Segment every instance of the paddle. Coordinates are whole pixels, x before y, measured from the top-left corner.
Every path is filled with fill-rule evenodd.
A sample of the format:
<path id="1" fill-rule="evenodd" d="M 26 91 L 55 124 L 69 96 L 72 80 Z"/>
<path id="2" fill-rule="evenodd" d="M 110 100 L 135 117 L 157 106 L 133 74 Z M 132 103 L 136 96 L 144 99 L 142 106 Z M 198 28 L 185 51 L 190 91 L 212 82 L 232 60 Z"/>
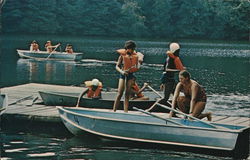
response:
<path id="1" fill-rule="evenodd" d="M 16 101 L 9 104 L 8 105 L 8 106 L 13 105 L 22 101 L 30 99 L 32 96 L 33 98 L 33 95 L 29 95 L 29 96 L 24 97 L 17 100 Z"/>
<path id="2" fill-rule="evenodd" d="M 8 98 L 7 94 L 1 94 L 0 92 L 0 116 L 6 108 L 7 106 Z"/>
<path id="3" fill-rule="evenodd" d="M 149 85 L 148 86 L 149 90 L 150 89 L 155 93 L 161 98 L 163 98 L 163 96 L 155 90 Z"/>
<path id="4" fill-rule="evenodd" d="M 7 108 L 0 108 L 0 116 L 2 112 L 3 111 Z"/>
<path id="5" fill-rule="evenodd" d="M 159 101 L 163 99 L 163 96 L 155 90 L 150 86 L 148 85 L 149 90 L 150 89 L 159 96 L 160 96 L 161 99 L 156 101 L 149 109 L 146 110 L 148 111 L 152 110 Z M 166 102 L 170 105 L 172 104 L 168 101 Z"/>
<path id="6" fill-rule="evenodd" d="M 160 103 L 158 102 L 162 100 L 163 99 L 159 99 L 149 108 L 145 110 L 148 111 L 148 112 L 154 108 L 157 104 L 158 103 Z"/>
<path id="7" fill-rule="evenodd" d="M 58 47 L 59 46 L 61 45 L 60 44 L 56 45 L 56 46 L 52 52 L 50 54 L 45 60 L 47 60 L 54 52 Z"/>
<path id="8" fill-rule="evenodd" d="M 26 106 L 32 106 L 39 97 L 34 97 L 36 98 L 33 98 L 30 104 L 26 104 Z"/>
<path id="9" fill-rule="evenodd" d="M 174 120 L 164 118 L 157 115 L 156 115 L 144 110 L 136 108 L 137 107 L 133 107 L 133 109 L 148 115 L 158 118 L 163 120 L 168 121 L 175 124 L 182 126 L 185 126 L 183 124 L 173 121 Z"/>
<path id="10" fill-rule="evenodd" d="M 183 115 L 187 117 L 191 118 L 207 125 L 214 128 L 219 129 L 219 128 L 224 129 L 228 129 L 220 126 L 216 126 L 208 122 L 204 121 L 201 120 L 197 118 L 182 112 L 167 106 L 159 103 L 156 104 L 166 109 L 168 109 L 175 112 Z"/>

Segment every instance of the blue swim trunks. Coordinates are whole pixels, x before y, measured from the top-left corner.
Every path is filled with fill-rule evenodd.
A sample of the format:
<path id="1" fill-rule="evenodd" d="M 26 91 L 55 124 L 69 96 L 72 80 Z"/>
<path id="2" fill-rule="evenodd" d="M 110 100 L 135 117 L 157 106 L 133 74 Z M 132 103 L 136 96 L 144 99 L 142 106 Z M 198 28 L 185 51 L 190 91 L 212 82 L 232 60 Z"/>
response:
<path id="1" fill-rule="evenodd" d="M 132 74 L 134 73 L 129 73 L 127 76 L 127 80 L 129 80 L 135 78 L 137 78 Z M 125 79 L 125 75 L 120 74 L 120 79 Z"/>

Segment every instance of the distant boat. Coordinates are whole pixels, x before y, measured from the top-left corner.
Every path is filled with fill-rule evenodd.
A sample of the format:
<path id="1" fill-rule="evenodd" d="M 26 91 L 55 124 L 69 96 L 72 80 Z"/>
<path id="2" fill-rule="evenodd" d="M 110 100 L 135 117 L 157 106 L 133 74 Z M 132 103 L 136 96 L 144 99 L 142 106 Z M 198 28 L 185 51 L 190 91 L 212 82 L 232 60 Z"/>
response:
<path id="1" fill-rule="evenodd" d="M 42 91 L 38 91 L 45 105 L 52 106 L 76 106 L 78 98 L 80 93 L 72 93 L 58 92 Z M 117 95 L 117 92 L 102 92 L 102 98 L 98 99 L 83 97 L 80 100 L 80 106 L 82 107 L 93 108 L 112 109 L 115 99 Z M 129 103 L 129 110 L 132 110 L 132 107 L 136 107 L 142 109 L 147 109 L 154 104 L 159 97 L 152 92 L 142 92 L 145 96 L 149 97 L 149 100 L 130 100 Z M 163 109 L 160 107 L 156 107 L 151 111 L 166 112 L 169 110 Z M 119 109 L 123 109 L 123 106 L 124 98 L 122 97 Z M 83 90 L 85 89 L 87 88 L 83 88 Z"/>
<path id="2" fill-rule="evenodd" d="M 55 60 L 72 61 L 80 61 L 82 59 L 83 55 L 83 53 L 77 53 L 69 54 L 65 52 L 52 52 L 52 54 L 45 51 L 37 51 L 21 50 L 17 50 L 18 55 L 22 58 L 34 59 L 41 60 Z"/>
<path id="3" fill-rule="evenodd" d="M 0 94 L 0 116 L 2 114 L 7 107 L 8 103 L 8 96 L 5 94 Z"/>
<path id="4" fill-rule="evenodd" d="M 70 107 L 57 107 L 60 116 L 67 129 L 75 135 L 84 135 L 89 133 L 105 139 L 122 140 L 139 143 L 145 143 L 146 147 L 152 144 L 156 146 L 163 145 L 192 148 L 196 150 L 201 149 L 223 152 L 230 153 L 229 155 L 234 157 L 247 158 L 249 151 L 249 126 L 240 126 L 224 124 L 212 123 L 200 121 L 175 118 L 158 118 L 137 112 L 132 111 L 125 113 L 122 111 L 116 112 L 112 112 L 112 110 L 100 109 L 93 109 Z M 218 126 L 215 128 L 212 126 Z"/>

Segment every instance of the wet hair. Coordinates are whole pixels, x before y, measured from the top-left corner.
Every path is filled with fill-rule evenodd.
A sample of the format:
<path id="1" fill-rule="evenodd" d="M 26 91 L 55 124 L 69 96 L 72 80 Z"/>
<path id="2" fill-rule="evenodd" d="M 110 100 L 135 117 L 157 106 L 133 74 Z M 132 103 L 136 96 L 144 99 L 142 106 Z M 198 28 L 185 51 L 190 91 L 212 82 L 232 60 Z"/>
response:
<path id="1" fill-rule="evenodd" d="M 124 47 L 126 49 L 135 49 L 136 47 L 136 43 L 134 41 L 130 40 L 128 41 L 126 41 Z"/>
<path id="2" fill-rule="evenodd" d="M 191 77 L 190 73 L 188 71 L 184 70 L 182 71 L 180 71 L 179 75 L 184 76 L 182 77 L 190 79 Z"/>

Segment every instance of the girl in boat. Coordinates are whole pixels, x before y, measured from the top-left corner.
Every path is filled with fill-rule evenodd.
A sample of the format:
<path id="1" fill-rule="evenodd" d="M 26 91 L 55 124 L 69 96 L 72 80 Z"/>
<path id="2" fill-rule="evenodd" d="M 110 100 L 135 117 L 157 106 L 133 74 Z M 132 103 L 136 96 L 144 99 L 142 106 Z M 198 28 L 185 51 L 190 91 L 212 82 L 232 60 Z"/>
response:
<path id="1" fill-rule="evenodd" d="M 210 112 L 206 113 L 202 113 L 205 108 L 207 97 L 204 88 L 199 85 L 196 81 L 192 80 L 189 72 L 185 70 L 184 70 L 179 73 L 179 81 L 180 81 L 177 85 L 175 90 L 174 95 L 172 102 L 172 107 L 174 110 L 177 106 L 180 111 L 181 111 L 194 117 L 201 119 L 205 117 L 206 117 L 210 122 L 212 118 Z M 176 114 L 172 111 L 171 110 L 169 117 L 170 115 L 170 118 Z M 179 96 L 180 92 L 184 92 L 184 96 Z"/>
<path id="2" fill-rule="evenodd" d="M 135 82 L 134 73 L 138 71 L 139 70 L 139 66 L 138 65 L 139 61 L 138 56 L 135 50 L 136 46 L 135 42 L 130 40 L 126 42 L 125 43 L 124 49 L 120 49 L 116 51 L 120 54 L 116 65 L 116 69 L 120 74 L 120 76 L 118 84 L 118 93 L 113 106 L 113 111 L 115 112 L 119 106 L 120 104 L 120 100 L 123 94 L 123 93 L 125 89 L 125 91 L 124 112 L 128 112 L 129 103 L 129 99 L 131 94 L 132 87 Z"/>
<path id="3" fill-rule="evenodd" d="M 39 47 L 38 43 L 34 40 L 34 42 L 33 40 L 30 46 L 30 51 L 40 51 L 39 48 Z"/>

